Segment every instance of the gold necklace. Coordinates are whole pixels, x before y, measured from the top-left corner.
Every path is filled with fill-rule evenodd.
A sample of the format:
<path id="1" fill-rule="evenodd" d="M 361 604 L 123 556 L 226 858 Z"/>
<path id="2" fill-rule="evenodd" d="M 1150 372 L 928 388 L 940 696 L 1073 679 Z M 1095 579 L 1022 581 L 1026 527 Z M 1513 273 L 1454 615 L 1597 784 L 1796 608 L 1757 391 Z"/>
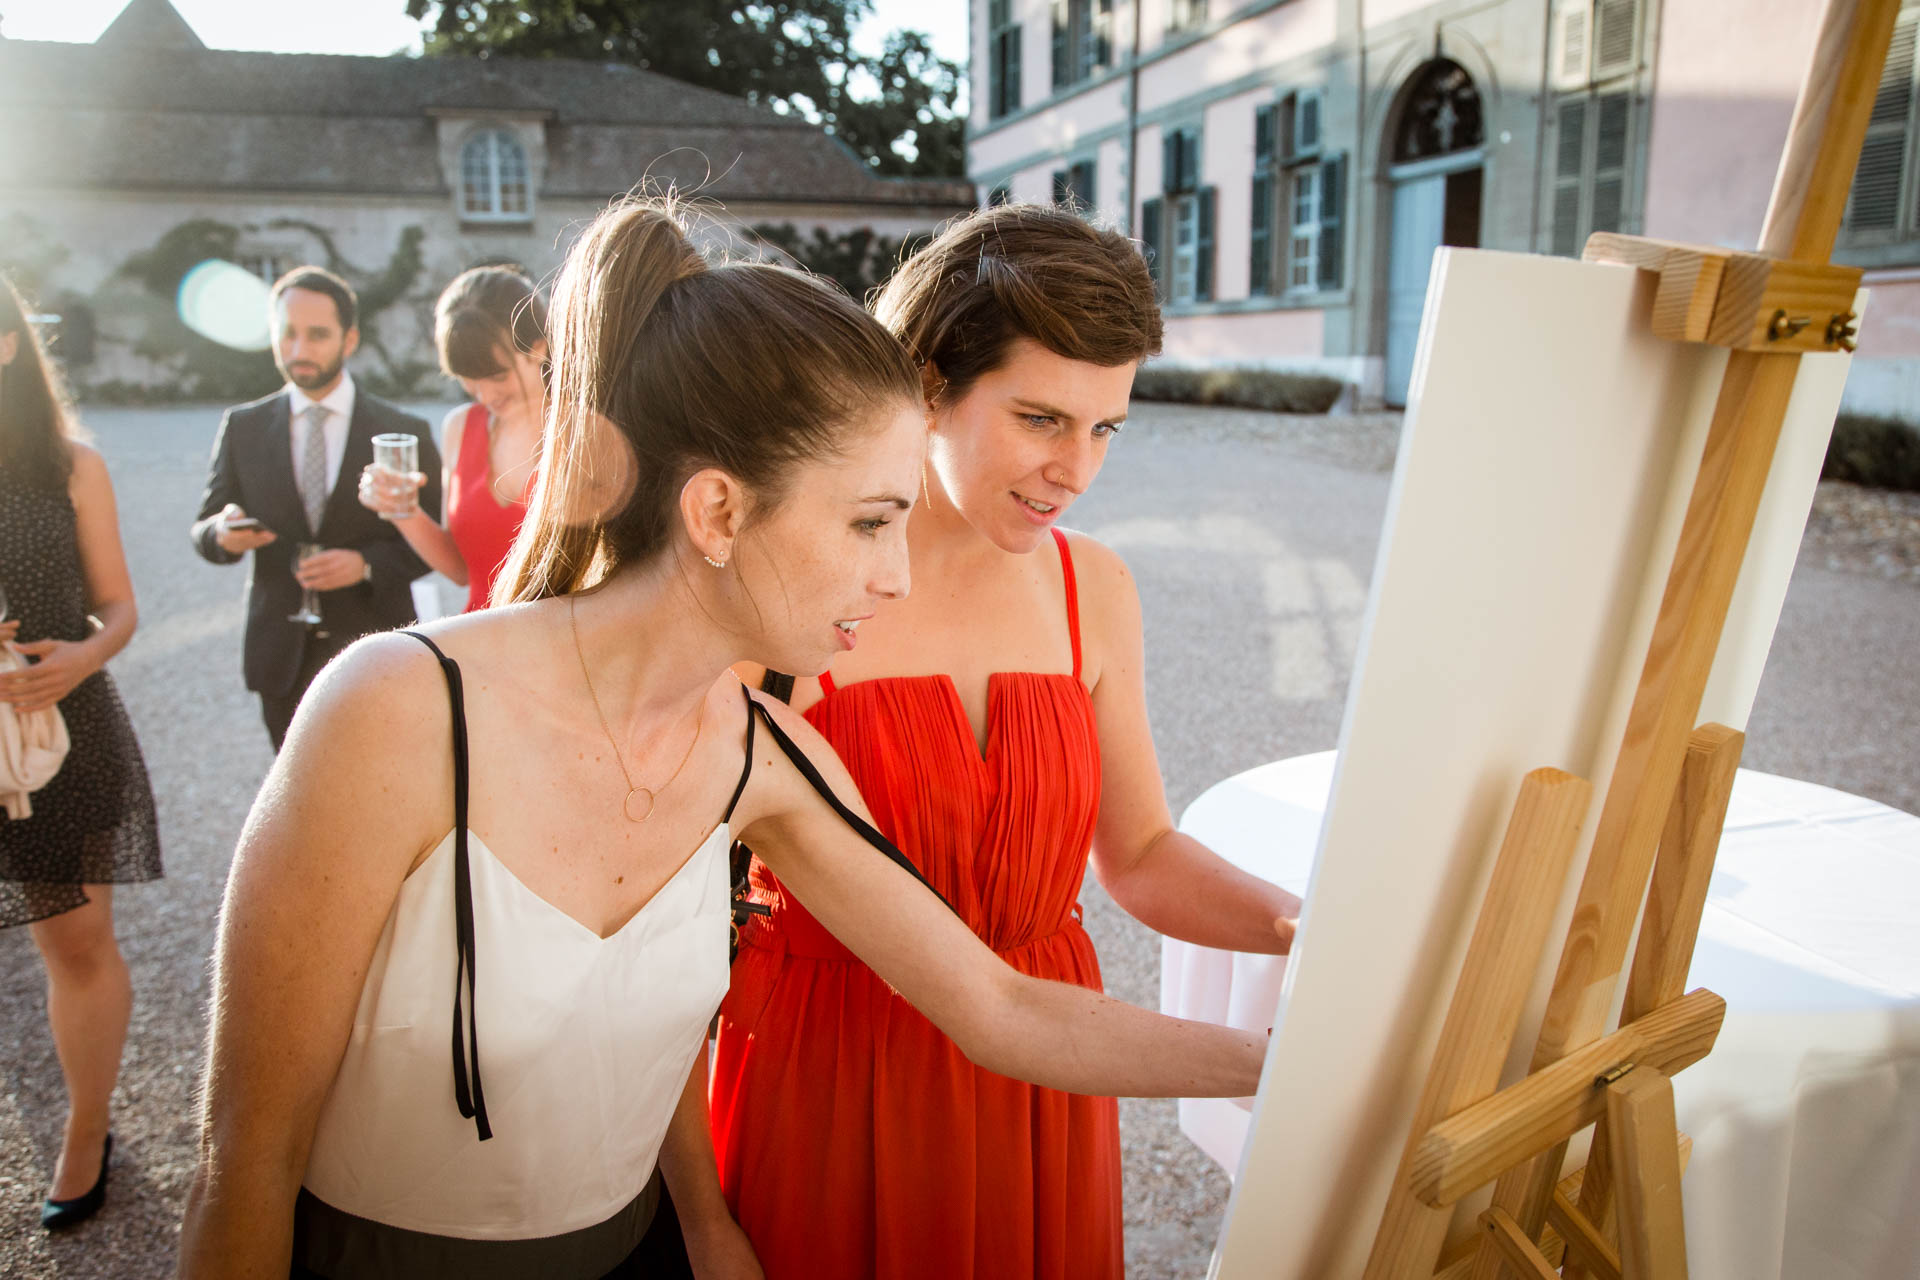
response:
<path id="1" fill-rule="evenodd" d="M 654 811 L 658 791 L 663 791 L 677 779 L 697 745 L 703 725 L 703 717 L 697 716 L 695 734 L 679 764 L 667 780 L 657 788 L 640 787 L 634 784 L 617 741 L 612 733 L 592 683 L 578 635 L 575 597 L 569 596 L 569 618 L 573 641 L 587 688 L 602 729 L 613 752 L 628 789 L 622 803 L 623 816 L 633 823 L 644 823 Z M 643 793 L 646 797 L 646 809 L 636 817 L 632 811 L 633 797 Z"/>

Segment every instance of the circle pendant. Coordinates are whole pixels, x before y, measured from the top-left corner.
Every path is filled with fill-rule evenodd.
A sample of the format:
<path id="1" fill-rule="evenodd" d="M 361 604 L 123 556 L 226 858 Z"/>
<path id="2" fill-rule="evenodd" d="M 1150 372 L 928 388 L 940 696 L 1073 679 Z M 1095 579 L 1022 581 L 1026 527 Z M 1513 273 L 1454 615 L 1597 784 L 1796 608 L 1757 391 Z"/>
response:
<path id="1" fill-rule="evenodd" d="M 630 821 L 637 824 L 646 822 L 655 808 L 655 795 L 650 789 L 643 787 L 631 788 L 623 801 L 623 814 Z M 645 796 L 645 809 L 637 815 L 633 811 L 635 796 Z"/>

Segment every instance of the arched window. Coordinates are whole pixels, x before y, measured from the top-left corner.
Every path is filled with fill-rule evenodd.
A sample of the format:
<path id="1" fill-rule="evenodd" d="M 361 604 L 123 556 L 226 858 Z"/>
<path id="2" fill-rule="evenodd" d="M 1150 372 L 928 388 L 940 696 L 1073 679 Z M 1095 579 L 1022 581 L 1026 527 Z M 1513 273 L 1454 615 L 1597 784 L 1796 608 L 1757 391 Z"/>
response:
<path id="1" fill-rule="evenodd" d="M 1422 68 L 1411 88 L 1395 134 L 1392 162 L 1406 163 L 1479 147 L 1485 137 L 1481 101 L 1470 75 L 1458 64 L 1440 57 Z"/>
<path id="2" fill-rule="evenodd" d="M 512 133 L 502 129 L 492 129 L 477 133 L 466 141 L 461 152 L 462 193 L 461 212 L 464 217 L 477 220 L 524 220 L 531 215 L 529 171 L 524 147 Z"/>

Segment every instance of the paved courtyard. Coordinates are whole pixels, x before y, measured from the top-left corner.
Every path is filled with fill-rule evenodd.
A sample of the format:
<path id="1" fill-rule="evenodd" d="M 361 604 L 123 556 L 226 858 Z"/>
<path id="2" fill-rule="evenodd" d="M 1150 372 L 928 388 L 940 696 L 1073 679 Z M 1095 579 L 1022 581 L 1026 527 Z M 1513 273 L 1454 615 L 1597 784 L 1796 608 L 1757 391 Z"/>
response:
<path id="1" fill-rule="evenodd" d="M 26 930 L 0 931 L 0 1068 L 0 1276 L 148 1278 L 169 1275 L 192 1157 L 191 1100 L 204 1026 L 206 959 L 232 844 L 270 757 L 254 699 L 242 689 L 239 668 L 241 569 L 211 567 L 192 554 L 184 533 L 197 502 L 217 410 L 100 410 L 86 414 L 115 476 L 124 535 L 143 614 L 139 635 L 112 668 L 140 732 L 159 803 L 168 878 L 117 895 L 120 937 L 133 970 L 137 1003 L 117 1102 L 116 1155 L 108 1211 L 73 1235 L 49 1242 L 34 1213 L 57 1145 L 61 1108 L 58 1071 L 45 1030 L 41 975 Z M 1215 780 L 1276 758 L 1333 746 L 1387 493 L 1395 419 L 1291 419 L 1251 412 L 1140 405 L 1095 489 L 1072 521 L 1122 550 L 1140 581 L 1147 622 L 1149 698 L 1168 789 L 1176 813 Z M 1920 644 L 1920 578 L 1910 546 L 1859 545 L 1842 526 L 1805 544 L 1749 729 L 1748 766 L 1817 781 L 1920 812 L 1920 703 L 1911 668 Z M 1130 1274 L 1142 1277 L 1202 1276 L 1226 1200 L 1227 1178 L 1179 1134 L 1172 1102 L 1123 1102 Z M 1111 991 L 1147 1006 L 1158 1002 L 1158 942 L 1089 884 L 1084 899 Z M 1827 492 L 1822 510 L 1847 508 L 1847 495 Z"/>

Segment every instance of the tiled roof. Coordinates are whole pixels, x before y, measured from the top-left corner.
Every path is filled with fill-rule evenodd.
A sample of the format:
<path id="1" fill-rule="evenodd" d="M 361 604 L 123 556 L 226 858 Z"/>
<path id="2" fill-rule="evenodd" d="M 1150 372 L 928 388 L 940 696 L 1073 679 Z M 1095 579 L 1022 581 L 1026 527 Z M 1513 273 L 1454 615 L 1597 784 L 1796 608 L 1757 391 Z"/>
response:
<path id="1" fill-rule="evenodd" d="M 711 173 L 715 198 L 966 206 L 973 192 L 965 181 L 875 179 L 845 146 L 813 125 L 737 98 L 627 66 L 558 59 L 356 57 L 0 40 L 0 185 L 146 189 L 259 189 L 348 193 L 442 193 L 435 114 L 492 110 L 547 118 L 548 169 L 542 195 L 604 198 L 628 189 L 649 172 L 682 180 Z"/>

